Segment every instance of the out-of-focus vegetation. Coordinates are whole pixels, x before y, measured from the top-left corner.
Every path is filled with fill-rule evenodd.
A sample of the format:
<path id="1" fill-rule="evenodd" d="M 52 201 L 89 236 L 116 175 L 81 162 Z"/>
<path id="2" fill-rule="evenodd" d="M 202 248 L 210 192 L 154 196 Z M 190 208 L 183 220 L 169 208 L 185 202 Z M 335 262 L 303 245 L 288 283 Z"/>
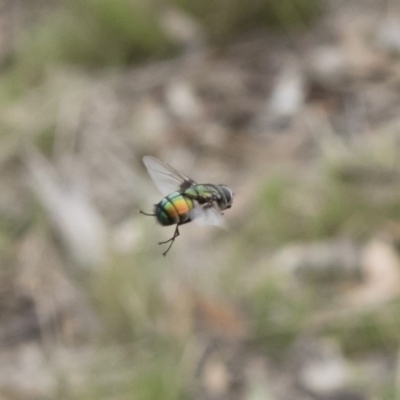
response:
<path id="1" fill-rule="evenodd" d="M 326 7 L 323 15 L 321 0 L 250 1 L 226 0 L 204 1 L 72 0 L 65 2 L 47 1 L 42 15 L 39 1 L 32 26 L 18 25 L 4 60 L 0 86 L 0 323 L 0 399 L 18 399 L 253 400 L 264 399 L 394 399 L 399 397 L 400 300 L 400 210 L 398 125 L 398 60 L 393 37 L 377 29 L 376 5 Z M 157 242 L 167 239 L 172 231 L 137 213 L 138 208 L 148 211 L 161 198 L 140 162 L 144 154 L 155 154 L 199 181 L 225 182 L 236 192 L 234 207 L 225 214 L 231 228 L 224 232 L 187 224 L 166 258 Z M 30 15 L 30 3 L 21 1 L 13 16 Z"/>
<path id="2" fill-rule="evenodd" d="M 269 28 L 273 27 L 291 31 L 297 28 L 306 28 L 314 19 L 318 14 L 321 9 L 322 3 L 318 0 L 289 0 L 279 1 L 273 0 L 269 1 L 251 0 L 245 3 L 237 0 L 229 0 L 196 2 L 191 0 L 174 0 L 174 3 L 189 13 L 195 16 L 206 28 L 207 34 L 212 41 L 223 42 L 230 41 L 240 33 L 256 27 L 261 28 Z"/>
<path id="3" fill-rule="evenodd" d="M 160 23 L 161 11 L 155 1 L 129 0 L 99 0 L 93 1 L 71 0 L 64 4 L 61 9 L 55 12 L 55 16 L 34 29 L 32 33 L 26 38 L 21 54 L 21 62 L 30 62 L 34 65 L 45 65 L 50 62 L 63 62 L 98 67 L 102 65 L 125 65 L 147 59 L 164 57 L 171 54 L 172 44 L 163 31 Z"/>
<path id="4" fill-rule="evenodd" d="M 289 31 L 299 27 L 305 30 L 318 14 L 321 8 L 321 0 L 250 1 L 245 3 L 235 0 L 224 0 L 197 2 L 175 0 L 161 3 L 155 0 L 146 1 L 142 0 L 70 0 L 64 3 L 55 3 L 50 18 L 44 18 L 32 28 L 23 33 L 10 63 L 13 86 L 19 87 L 37 82 L 49 65 L 56 63 L 74 64 L 94 68 L 102 66 L 125 66 L 156 59 L 163 59 L 179 54 L 182 44 L 179 35 L 184 37 L 193 27 L 187 25 L 185 18 L 192 18 L 204 33 L 209 45 L 216 45 L 230 42 L 240 35 L 261 28 L 279 27 Z M 183 20 L 183 26 L 174 33 L 168 27 L 176 21 L 168 21 L 166 14 L 171 9 L 178 10 Z"/>

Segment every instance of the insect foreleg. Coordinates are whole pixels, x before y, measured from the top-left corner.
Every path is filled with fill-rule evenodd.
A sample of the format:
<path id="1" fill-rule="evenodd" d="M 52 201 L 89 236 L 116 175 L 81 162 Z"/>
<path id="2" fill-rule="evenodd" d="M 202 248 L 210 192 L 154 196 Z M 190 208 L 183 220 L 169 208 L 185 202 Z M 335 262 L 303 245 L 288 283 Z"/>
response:
<path id="1" fill-rule="evenodd" d="M 179 230 L 179 224 L 177 224 L 176 227 L 173 237 L 165 241 L 157 243 L 160 244 L 165 244 L 169 242 L 171 242 L 167 249 L 163 254 L 163 256 L 167 256 L 166 255 L 172 246 L 174 242 L 175 239 L 180 235 Z"/>

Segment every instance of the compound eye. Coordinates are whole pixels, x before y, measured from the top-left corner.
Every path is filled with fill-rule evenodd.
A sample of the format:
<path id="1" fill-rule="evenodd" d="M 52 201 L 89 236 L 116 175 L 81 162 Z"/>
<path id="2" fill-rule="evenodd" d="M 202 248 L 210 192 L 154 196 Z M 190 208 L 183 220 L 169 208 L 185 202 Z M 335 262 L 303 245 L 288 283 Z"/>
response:
<path id="1" fill-rule="evenodd" d="M 224 186 L 223 185 L 222 189 L 224 193 L 227 203 L 231 203 L 232 199 L 232 193 L 230 189 Z"/>

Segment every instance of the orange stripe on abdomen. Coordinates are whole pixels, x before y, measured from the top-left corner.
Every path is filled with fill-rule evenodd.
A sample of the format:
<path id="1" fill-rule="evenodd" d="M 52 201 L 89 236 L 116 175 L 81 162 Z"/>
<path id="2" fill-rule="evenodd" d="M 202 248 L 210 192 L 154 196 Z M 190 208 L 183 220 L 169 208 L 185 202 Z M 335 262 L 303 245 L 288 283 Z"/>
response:
<path id="1" fill-rule="evenodd" d="M 181 197 L 174 199 L 173 202 L 174 205 L 177 210 L 179 216 L 183 216 L 187 214 L 190 211 L 188 205 L 186 201 L 183 197 Z"/>
<path id="2" fill-rule="evenodd" d="M 161 202 L 156 206 L 157 210 L 156 212 L 159 222 L 163 225 L 168 225 L 176 223 L 182 223 L 187 221 L 189 217 L 189 212 L 193 209 L 194 205 L 193 201 L 191 199 L 184 196 L 180 192 L 175 192 L 161 200 Z"/>

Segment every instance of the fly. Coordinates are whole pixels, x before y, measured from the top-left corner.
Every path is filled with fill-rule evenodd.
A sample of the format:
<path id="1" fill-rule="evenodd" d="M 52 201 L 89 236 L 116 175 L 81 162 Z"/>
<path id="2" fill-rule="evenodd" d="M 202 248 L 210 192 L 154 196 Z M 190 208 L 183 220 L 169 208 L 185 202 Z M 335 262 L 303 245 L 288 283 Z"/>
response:
<path id="1" fill-rule="evenodd" d="M 200 225 L 213 225 L 222 226 L 224 222 L 222 211 L 228 209 L 232 206 L 234 194 L 228 186 L 220 184 L 198 184 L 192 179 L 183 174 L 167 164 L 151 156 L 144 156 L 143 161 L 149 174 L 156 186 L 165 197 L 158 203 L 154 207 L 154 213 L 150 214 L 139 210 L 142 214 L 150 216 L 155 216 L 158 222 L 163 226 L 176 225 L 173 236 L 169 239 L 158 244 L 165 244 L 170 243 L 167 249 L 163 254 L 164 257 L 172 246 L 176 238 L 180 235 L 179 230 L 179 226 L 189 222 L 194 221 Z"/>

